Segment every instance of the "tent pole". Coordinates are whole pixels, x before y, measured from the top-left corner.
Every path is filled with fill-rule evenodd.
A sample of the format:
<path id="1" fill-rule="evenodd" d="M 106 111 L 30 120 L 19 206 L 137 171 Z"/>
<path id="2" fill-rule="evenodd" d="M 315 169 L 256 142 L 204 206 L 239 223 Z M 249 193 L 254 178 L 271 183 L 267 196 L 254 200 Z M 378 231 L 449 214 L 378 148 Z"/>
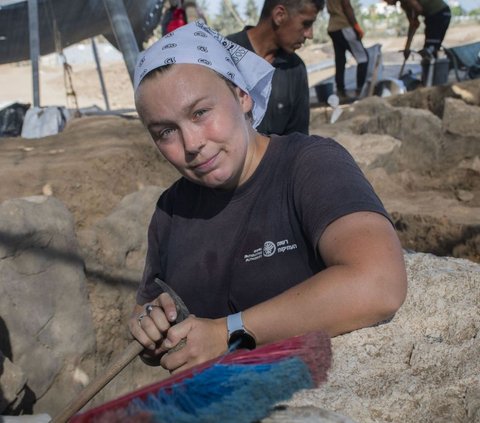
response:
<path id="1" fill-rule="evenodd" d="M 136 40 L 123 0 L 103 0 L 117 43 L 121 50 L 132 82 L 134 77 L 134 71 L 137 57 L 139 50 Z"/>
<path id="2" fill-rule="evenodd" d="M 106 110 L 110 111 L 110 107 L 108 97 L 101 67 L 100 60 L 94 37 L 92 37 L 91 40 L 93 53 L 100 82 L 103 96 L 105 102 Z"/>
<path id="3" fill-rule="evenodd" d="M 29 35 L 30 55 L 32 70 L 33 94 L 33 107 L 40 107 L 40 97 L 39 74 L 39 67 L 40 45 L 39 31 L 38 8 L 38 0 L 28 0 Z"/>

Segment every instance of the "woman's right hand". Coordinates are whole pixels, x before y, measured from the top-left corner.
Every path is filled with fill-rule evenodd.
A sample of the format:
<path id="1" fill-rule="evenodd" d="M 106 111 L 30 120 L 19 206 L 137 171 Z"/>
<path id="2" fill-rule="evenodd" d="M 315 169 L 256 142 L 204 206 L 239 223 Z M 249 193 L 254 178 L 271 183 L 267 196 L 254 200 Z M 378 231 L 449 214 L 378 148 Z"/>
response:
<path id="1" fill-rule="evenodd" d="M 177 312 L 175 304 L 170 295 L 166 293 L 163 293 L 153 301 L 142 305 L 135 305 L 128 324 L 131 333 L 146 349 L 141 355 L 142 359 L 148 364 L 159 364 L 160 356 L 168 350 L 161 346 L 162 342 L 166 337 L 167 332 L 177 318 Z"/>

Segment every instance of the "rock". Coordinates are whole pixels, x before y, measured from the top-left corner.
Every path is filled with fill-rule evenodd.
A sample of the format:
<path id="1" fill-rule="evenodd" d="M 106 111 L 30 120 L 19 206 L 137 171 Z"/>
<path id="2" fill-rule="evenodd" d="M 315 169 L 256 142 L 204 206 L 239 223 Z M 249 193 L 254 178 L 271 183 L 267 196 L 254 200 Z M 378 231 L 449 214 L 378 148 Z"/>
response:
<path id="1" fill-rule="evenodd" d="M 51 184 L 45 184 L 42 188 L 42 194 L 45 196 L 52 196 L 53 194 L 53 190 Z"/>
<path id="2" fill-rule="evenodd" d="M 382 153 L 387 157 L 383 159 L 374 151 L 370 162 L 374 167 L 385 166 L 388 172 L 404 169 L 419 171 L 438 168 L 442 164 L 443 140 L 442 121 L 430 111 L 408 107 L 394 107 L 381 98 L 375 96 L 355 103 L 342 116 L 342 120 L 334 125 L 326 125 L 317 127 L 314 133 L 321 135 L 325 134 L 338 140 L 350 148 L 356 144 L 351 141 L 347 144 L 346 140 L 355 138 L 355 134 L 362 135 L 363 144 L 366 140 L 375 139 L 382 142 L 389 147 Z M 371 150 L 368 144 L 361 155 L 366 157 Z M 379 137 L 388 137 L 397 141 L 394 145 L 391 141 L 385 143 L 386 138 Z"/>
<path id="3" fill-rule="evenodd" d="M 467 86 L 464 84 L 455 84 L 451 86 L 451 88 L 454 94 L 461 98 L 465 103 L 472 105 L 476 105 L 480 106 L 480 91 L 477 84 L 476 90 L 472 89 L 472 86 Z"/>
<path id="4" fill-rule="evenodd" d="M 444 101 L 446 97 L 452 96 L 454 94 L 449 86 L 443 85 L 445 86 L 425 87 L 421 87 L 401 95 L 389 97 L 387 100 L 390 104 L 396 107 L 406 107 L 427 110 L 431 112 L 435 115 L 440 118 L 443 114 Z"/>
<path id="5" fill-rule="evenodd" d="M 391 160 L 390 165 L 392 169 L 396 168 L 403 169 L 422 170 L 426 168 L 434 168 L 438 166 L 442 148 L 442 121 L 429 111 L 410 108 L 395 108 L 392 110 L 386 111 L 365 121 L 359 128 L 359 132 L 363 134 L 367 133 L 382 134 L 388 135 L 402 141 L 401 146 L 390 155 Z"/>
<path id="6" fill-rule="evenodd" d="M 326 137 L 331 137 L 336 138 L 337 134 L 344 134 L 359 133 L 359 127 L 366 121 L 370 120 L 372 116 L 376 116 L 394 110 L 394 107 L 387 103 L 384 99 L 377 96 L 371 96 L 349 105 L 348 107 L 342 108 L 343 111 L 337 122 L 330 124 L 331 112 L 326 109 L 322 110 L 312 109 L 310 121 L 311 133 L 320 135 Z"/>
<path id="7" fill-rule="evenodd" d="M 37 399 L 41 398 L 47 391 L 59 401 L 64 397 L 74 396 L 70 389 L 76 384 L 54 388 L 54 382 L 65 368 L 81 361 L 84 356 L 94 351 L 95 338 L 83 266 L 75 236 L 73 218 L 63 204 L 53 197 L 38 196 L 4 201 L 0 206 L 0 309 L 5 325 L 1 335 L 2 340 L 9 343 L 14 363 L 22 369 L 27 379 L 28 387 Z"/>
<path id="8" fill-rule="evenodd" d="M 443 129 L 447 132 L 465 137 L 474 137 L 478 138 L 480 133 L 480 107 L 473 105 L 468 105 L 462 100 L 451 98 L 445 99 L 445 104 L 443 118 Z"/>
<path id="9" fill-rule="evenodd" d="M 13 404 L 19 397 L 21 392 L 24 388 L 27 381 L 26 377 L 22 369 L 14 364 L 0 351 L 0 413 L 3 413 L 9 405 Z"/>
<path id="10" fill-rule="evenodd" d="M 354 103 L 349 106 L 342 115 L 341 120 L 343 121 L 351 119 L 355 117 L 361 116 L 368 117 L 369 119 L 373 116 L 377 116 L 384 113 L 393 111 L 394 107 L 390 104 L 387 99 L 376 96 L 371 96 Z"/>
<path id="11" fill-rule="evenodd" d="M 409 279 L 409 292 L 405 303 L 390 323 L 360 330 L 332 339 L 333 363 L 327 383 L 315 390 L 301 392 L 290 402 L 289 406 L 312 406 L 326 408 L 363 423 L 383 421 L 405 422 L 424 421 L 447 422 L 456 421 L 473 422 L 480 421 L 480 361 L 477 356 L 480 349 L 480 265 L 463 259 L 441 258 L 432 255 L 415 253 L 405 255 Z"/>
<path id="12" fill-rule="evenodd" d="M 139 191 L 129 194 L 123 198 L 110 215 L 101 219 L 88 230 L 79 234 L 79 241 L 84 248 L 89 261 L 94 260 L 104 266 L 115 268 L 128 268 L 142 271 L 146 252 L 147 229 L 157 201 L 163 189 L 153 186 L 147 186 Z"/>
<path id="13" fill-rule="evenodd" d="M 367 134 L 361 134 L 363 135 L 339 133 L 335 138 L 335 140 L 345 147 L 352 155 L 359 166 L 364 170 L 374 163 L 383 156 L 391 153 L 402 144 L 399 140 L 387 135 Z"/>
<path id="14" fill-rule="evenodd" d="M 413 108 L 429 110 L 441 119 L 444 111 L 445 100 L 449 98 L 460 98 L 471 104 L 480 105 L 480 85 L 478 79 L 465 81 L 451 85 L 441 85 L 416 89 L 405 94 L 388 98 L 388 102 L 395 107 L 413 107 Z"/>

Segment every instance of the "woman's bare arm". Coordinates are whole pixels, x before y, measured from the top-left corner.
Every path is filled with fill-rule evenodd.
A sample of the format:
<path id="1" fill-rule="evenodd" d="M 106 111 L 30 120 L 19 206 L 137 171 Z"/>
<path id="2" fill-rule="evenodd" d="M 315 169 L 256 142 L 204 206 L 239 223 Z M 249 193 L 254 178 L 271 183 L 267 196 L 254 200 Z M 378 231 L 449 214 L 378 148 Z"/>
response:
<path id="1" fill-rule="evenodd" d="M 314 330 L 322 329 L 334 336 L 374 324 L 392 316 L 402 304 L 406 295 L 407 281 L 402 249 L 394 229 L 388 220 L 380 214 L 368 212 L 358 212 L 339 218 L 327 227 L 318 244 L 318 250 L 325 262 L 327 268 L 300 284 L 272 299 L 245 311 L 243 316 L 246 327 L 253 332 L 260 344 Z"/>

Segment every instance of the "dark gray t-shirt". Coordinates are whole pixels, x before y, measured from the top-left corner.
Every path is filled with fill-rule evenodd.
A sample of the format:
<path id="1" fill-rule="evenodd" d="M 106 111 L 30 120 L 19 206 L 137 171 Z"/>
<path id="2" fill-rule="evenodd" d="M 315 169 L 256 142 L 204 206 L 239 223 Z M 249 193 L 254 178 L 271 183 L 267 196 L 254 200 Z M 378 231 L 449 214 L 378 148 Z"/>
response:
<path id="1" fill-rule="evenodd" d="M 198 317 L 217 318 L 245 309 L 279 294 L 325 268 L 323 261 L 316 251 L 316 246 L 327 225 L 339 217 L 358 211 L 373 211 L 388 216 L 378 197 L 348 152 L 333 140 L 296 133 L 286 136 L 273 136 L 262 160 L 250 179 L 234 191 L 228 192 L 205 188 L 182 178 L 161 194 L 148 231 L 148 249 L 143 280 L 137 294 L 137 300 L 141 305 L 161 294 L 152 278 L 157 275 L 174 289 L 184 301 L 190 311 Z"/>

